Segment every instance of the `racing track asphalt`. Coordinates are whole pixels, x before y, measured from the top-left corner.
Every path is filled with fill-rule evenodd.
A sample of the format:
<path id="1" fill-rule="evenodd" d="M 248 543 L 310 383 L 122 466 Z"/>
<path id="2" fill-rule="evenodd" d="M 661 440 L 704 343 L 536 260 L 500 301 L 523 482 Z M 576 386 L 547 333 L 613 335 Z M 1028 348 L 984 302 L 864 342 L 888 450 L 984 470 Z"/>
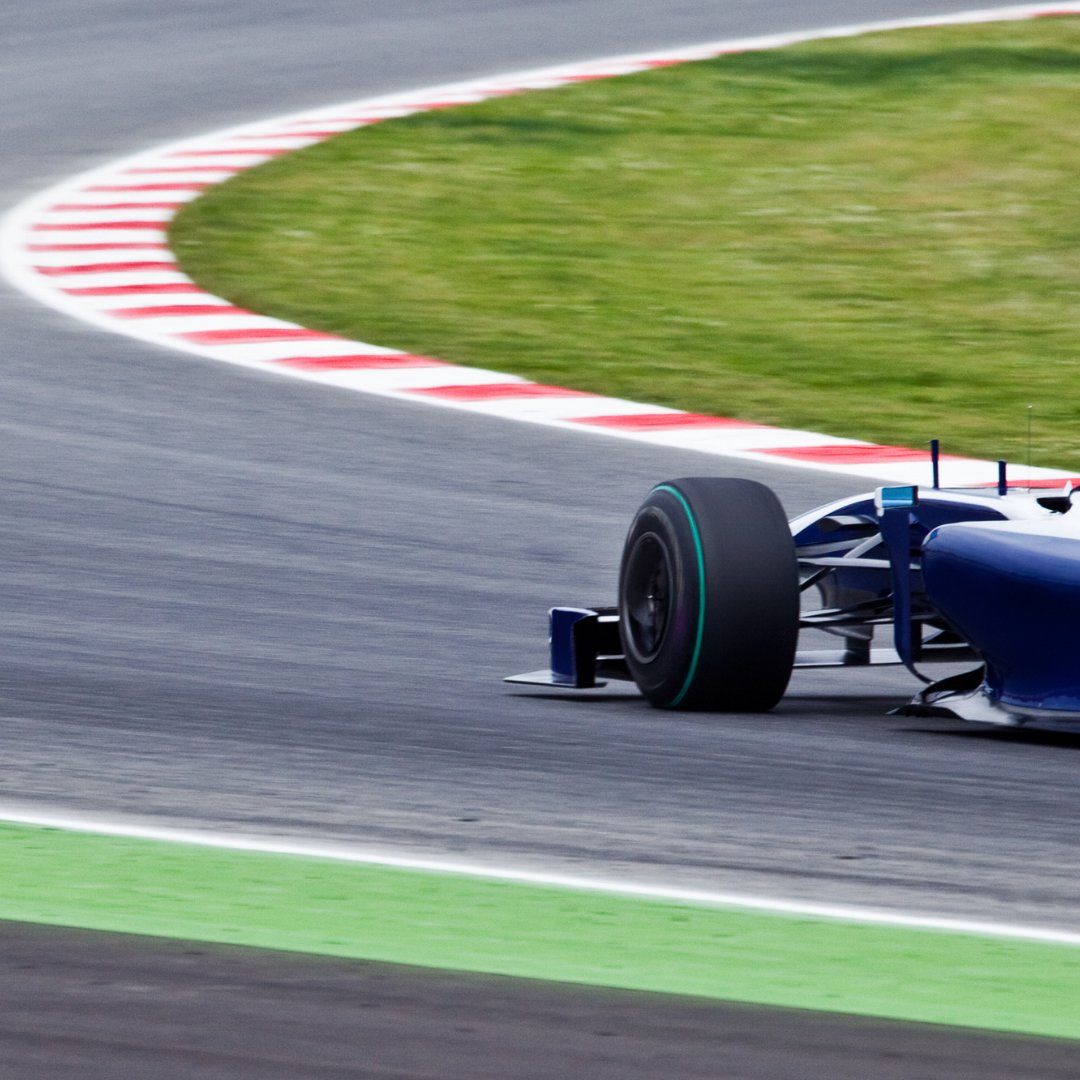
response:
<path id="1" fill-rule="evenodd" d="M 912 689 L 904 676 L 801 675 L 770 717 L 660 716 L 623 691 L 585 703 L 504 688 L 500 676 L 542 664 L 547 605 L 609 599 L 623 533 L 635 505 L 655 480 L 704 471 L 753 476 L 773 484 L 792 513 L 852 488 L 828 474 L 735 466 L 710 458 L 349 395 L 202 362 L 95 332 L 0 286 L 0 553 L 0 734 L 0 802 L 358 841 L 523 866 L 575 868 L 692 885 L 1076 927 L 1076 741 L 1012 736 L 883 715 Z M 0 201 L 6 206 L 58 179 L 155 143 L 285 111 L 458 78 L 649 47 L 940 10 L 940 3 L 834 0 L 808 14 L 791 2 L 642 4 L 639 0 L 400 0 L 390 13 L 375 3 L 136 2 L 6 1 L 0 59 Z"/>

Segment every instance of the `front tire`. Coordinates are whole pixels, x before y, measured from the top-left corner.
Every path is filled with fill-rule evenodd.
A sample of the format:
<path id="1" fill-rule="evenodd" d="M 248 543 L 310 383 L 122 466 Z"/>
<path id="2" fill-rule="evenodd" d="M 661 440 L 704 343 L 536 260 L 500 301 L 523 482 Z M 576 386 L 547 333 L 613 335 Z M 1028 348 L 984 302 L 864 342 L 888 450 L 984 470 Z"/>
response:
<path id="1" fill-rule="evenodd" d="M 798 633 L 799 587 L 794 545 L 783 509 L 771 489 L 753 481 L 730 478 L 685 478 L 660 484 L 649 494 L 632 523 L 624 547 L 619 580 L 620 629 L 627 665 L 642 694 L 656 707 L 720 711 L 766 711 L 781 699 L 791 675 Z"/>

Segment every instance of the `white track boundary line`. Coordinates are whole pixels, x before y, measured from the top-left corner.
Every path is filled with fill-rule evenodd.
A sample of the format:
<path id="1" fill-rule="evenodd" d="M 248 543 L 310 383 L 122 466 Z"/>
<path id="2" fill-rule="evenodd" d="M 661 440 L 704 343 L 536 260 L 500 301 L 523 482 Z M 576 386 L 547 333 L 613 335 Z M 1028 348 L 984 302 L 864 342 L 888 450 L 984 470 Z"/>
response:
<path id="1" fill-rule="evenodd" d="M 113 820 L 51 812 L 33 812 L 0 806 L 0 823 L 142 841 L 193 846 L 209 849 L 294 858 L 309 858 L 374 867 L 456 876 L 539 887 L 729 909 L 770 915 L 838 921 L 868 925 L 1080 947 L 1080 932 L 918 913 L 902 913 L 856 905 L 800 901 L 713 890 L 672 887 L 602 877 L 517 869 L 446 859 L 390 854 L 343 843 L 286 840 L 255 834 L 224 834 L 210 830 L 117 822 Z"/>
<path id="2" fill-rule="evenodd" d="M 8 213 L 0 225 L 0 270 L 13 284 L 41 302 L 99 328 L 197 356 L 347 390 L 548 426 L 781 466 L 906 483 L 928 483 L 930 466 L 922 453 L 827 435 L 695 416 L 679 410 L 541 386 L 516 376 L 430 361 L 389 347 L 319 335 L 292 323 L 237 309 L 201 290 L 177 268 L 168 246 L 167 225 L 179 208 L 206 188 L 274 157 L 349 130 L 435 108 L 643 71 L 653 67 L 820 40 L 923 27 L 968 25 L 1080 13 L 1080 2 L 1014 5 L 741 38 L 498 75 L 364 99 L 247 124 L 164 145 L 78 175 L 28 199 Z M 942 472 L 949 485 L 994 484 L 997 463 L 946 457 Z M 1024 481 L 1065 482 L 1074 474 L 1054 469 L 1023 469 Z"/>
<path id="3" fill-rule="evenodd" d="M 488 77 L 355 101 L 219 131 L 199 138 L 171 143 L 103 166 L 56 185 L 17 205 L 0 223 L 0 271 L 16 287 L 43 303 L 99 328 L 197 356 L 356 391 L 570 429 L 781 465 L 910 482 L 925 466 L 870 463 L 848 467 L 758 455 L 762 428 L 755 428 L 748 447 L 737 434 L 707 437 L 695 432 L 668 434 L 578 424 L 563 410 L 555 417 L 519 404 L 501 408 L 419 397 L 412 390 L 424 365 L 390 347 L 340 340 L 306 340 L 290 348 L 278 343 L 217 346 L 187 341 L 174 326 L 187 322 L 176 307 L 226 304 L 201 290 L 170 264 L 176 260 L 167 249 L 167 224 L 175 211 L 155 206 L 150 188 L 172 188 L 178 204 L 198 195 L 202 185 L 216 183 L 281 153 L 331 136 L 296 134 L 301 128 L 344 131 L 453 102 L 464 104 L 502 94 L 567 85 L 583 77 L 609 77 L 646 70 L 660 63 L 679 63 L 812 41 L 920 27 L 963 25 L 1080 13 L 1080 2 L 1017 5 L 744 38 Z M 499 868 L 450 860 L 391 855 L 342 844 L 285 841 L 266 837 L 113 822 L 56 813 L 29 813 L 0 807 L 0 820 L 12 824 L 243 852 L 328 860 L 783 915 L 1080 947 L 1080 933 L 1020 925 L 672 887 L 593 877 Z M 367 356 L 402 357 L 405 383 L 292 368 L 281 362 L 291 354 L 323 357 L 361 351 Z M 192 333 L 207 332 L 207 326 L 257 332 L 304 328 L 254 313 L 214 314 L 190 314 Z M 94 286 L 124 296 L 153 323 L 153 308 L 169 308 L 166 327 L 142 329 L 109 312 L 109 303 L 63 290 Z M 437 364 L 435 379 L 445 375 L 451 383 L 535 385 L 519 377 Z M 786 446 L 874 447 L 854 440 L 774 428 L 765 430 Z M 586 395 L 586 409 L 601 404 L 613 414 L 685 413 Z M 951 465 L 964 478 L 989 479 L 990 462 L 968 461 Z M 65 279 L 54 272 L 66 248 L 80 267 Z M 1072 473 L 1034 468 L 1032 478 L 1065 479 Z M 109 269 L 84 268 L 95 249 Z M 364 114 L 366 119 L 344 121 L 348 113 Z"/>

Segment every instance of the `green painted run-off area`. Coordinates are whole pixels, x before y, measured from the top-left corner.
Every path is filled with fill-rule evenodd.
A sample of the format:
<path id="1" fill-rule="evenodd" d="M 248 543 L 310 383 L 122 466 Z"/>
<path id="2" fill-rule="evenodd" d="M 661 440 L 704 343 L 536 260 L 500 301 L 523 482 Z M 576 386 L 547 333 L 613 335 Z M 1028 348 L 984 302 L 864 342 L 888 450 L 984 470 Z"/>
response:
<path id="1" fill-rule="evenodd" d="M 1080 1039 L 1080 948 L 935 931 L 906 929 L 687 904 L 322 859 L 243 852 L 15 825 L 0 825 L 0 919 L 250 946 L 441 968 L 1066 1037 Z"/>

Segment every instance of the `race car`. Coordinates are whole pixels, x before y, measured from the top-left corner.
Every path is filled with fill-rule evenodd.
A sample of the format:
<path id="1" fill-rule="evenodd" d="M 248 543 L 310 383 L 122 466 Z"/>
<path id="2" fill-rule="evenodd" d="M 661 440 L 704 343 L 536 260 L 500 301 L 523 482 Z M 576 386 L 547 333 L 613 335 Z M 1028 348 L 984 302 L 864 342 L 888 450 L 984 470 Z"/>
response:
<path id="1" fill-rule="evenodd" d="M 1073 486 L 1051 492 L 1010 486 L 1001 463 L 996 488 L 940 489 L 935 462 L 933 487 L 882 487 L 873 492 L 836 501 L 788 521 L 775 494 L 763 484 L 739 478 L 695 477 L 660 482 L 648 495 L 631 523 L 622 554 L 616 607 L 554 607 L 550 612 L 550 669 L 509 677 L 508 682 L 581 689 L 603 686 L 605 679 L 631 679 L 651 704 L 665 709 L 749 712 L 769 710 L 782 698 L 794 668 L 903 664 L 926 686 L 898 712 L 952 715 L 974 721 L 1080 730 L 1080 514 L 1071 515 Z M 799 648 L 813 630 L 836 639 L 834 648 Z M 964 665 L 935 680 L 924 673 L 927 664 Z"/>

